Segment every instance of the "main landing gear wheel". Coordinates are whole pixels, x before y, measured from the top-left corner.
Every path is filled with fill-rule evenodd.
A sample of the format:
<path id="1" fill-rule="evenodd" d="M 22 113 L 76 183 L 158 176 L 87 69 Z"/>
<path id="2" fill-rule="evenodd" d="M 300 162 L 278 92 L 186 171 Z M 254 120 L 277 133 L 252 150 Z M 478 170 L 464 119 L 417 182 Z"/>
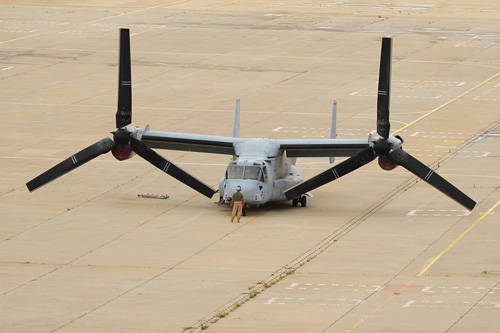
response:
<path id="1" fill-rule="evenodd" d="M 292 203 L 293 207 L 297 207 L 299 202 L 301 202 L 300 203 L 302 207 L 306 207 L 307 203 L 307 197 L 305 196 L 301 196 L 300 198 L 296 198 L 292 200 Z"/>

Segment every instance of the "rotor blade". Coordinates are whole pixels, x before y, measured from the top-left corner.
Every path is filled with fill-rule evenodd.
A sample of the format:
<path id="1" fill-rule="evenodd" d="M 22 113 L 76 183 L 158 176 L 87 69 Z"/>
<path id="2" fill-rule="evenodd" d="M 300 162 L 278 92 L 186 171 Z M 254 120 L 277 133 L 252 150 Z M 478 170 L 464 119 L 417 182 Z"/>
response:
<path id="1" fill-rule="evenodd" d="M 286 191 L 285 195 L 288 200 L 294 199 L 307 192 L 334 180 L 343 176 L 367 164 L 375 159 L 375 155 L 372 147 L 367 147 L 348 159 L 323 172 L 308 180 L 298 184 Z"/>
<path id="2" fill-rule="evenodd" d="M 131 149 L 140 156 L 161 170 L 168 174 L 202 194 L 210 198 L 216 193 L 212 188 L 195 178 L 185 171 L 181 169 L 171 162 L 162 157 L 144 143 L 132 137 L 130 143 Z"/>
<path id="3" fill-rule="evenodd" d="M 30 192 L 69 172 L 95 158 L 112 150 L 115 144 L 110 138 L 106 138 L 86 148 L 60 163 L 35 178 L 26 184 Z"/>
<path id="4" fill-rule="evenodd" d="M 380 63 L 377 106 L 377 133 L 384 138 L 388 139 L 390 131 L 389 113 L 390 99 L 391 73 L 391 68 L 392 38 L 386 38 L 388 37 L 382 39 L 382 43 Z"/>
<path id="5" fill-rule="evenodd" d="M 440 191 L 471 211 L 477 203 L 469 197 L 443 178 L 433 171 L 428 167 L 401 149 L 398 149 L 391 152 L 388 156 L 394 163 L 402 166 Z"/>
<path id="6" fill-rule="evenodd" d="M 130 40 L 129 29 L 120 29 L 120 39 L 119 62 L 119 80 L 118 103 L 118 107 L 116 115 L 116 127 L 120 128 L 132 123 L 132 99 L 131 76 L 131 67 L 130 44 Z"/>

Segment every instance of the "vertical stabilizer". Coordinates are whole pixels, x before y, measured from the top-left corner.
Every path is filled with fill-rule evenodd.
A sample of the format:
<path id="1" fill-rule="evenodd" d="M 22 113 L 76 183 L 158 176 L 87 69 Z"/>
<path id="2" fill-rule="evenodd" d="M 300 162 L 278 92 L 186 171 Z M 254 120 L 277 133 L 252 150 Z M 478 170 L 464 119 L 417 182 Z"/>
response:
<path id="1" fill-rule="evenodd" d="M 332 117 L 330 131 L 330 137 L 331 139 L 335 139 L 337 136 L 336 124 L 337 118 L 337 102 L 334 100 L 332 112 Z M 330 163 L 332 163 L 335 161 L 335 157 L 330 157 Z"/>
<path id="2" fill-rule="evenodd" d="M 237 98 L 236 101 L 236 105 L 234 122 L 233 137 L 238 138 L 239 138 L 240 117 L 240 98 Z"/>

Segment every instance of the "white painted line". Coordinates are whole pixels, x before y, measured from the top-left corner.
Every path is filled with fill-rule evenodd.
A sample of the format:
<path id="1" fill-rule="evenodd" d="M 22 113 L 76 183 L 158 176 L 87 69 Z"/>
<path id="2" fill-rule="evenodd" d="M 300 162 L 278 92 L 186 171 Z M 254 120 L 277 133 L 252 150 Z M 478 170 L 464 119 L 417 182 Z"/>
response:
<path id="1" fill-rule="evenodd" d="M 276 132 L 280 131 L 283 127 L 278 127 L 272 130 L 272 131 Z"/>
<path id="2" fill-rule="evenodd" d="M 11 66 L 9 67 L 5 67 L 1 69 L 2 71 L 11 69 L 14 67 Z"/>
<path id="3" fill-rule="evenodd" d="M 486 152 L 482 155 L 480 156 L 482 157 L 486 157 L 492 153 L 490 152 Z"/>
<path id="4" fill-rule="evenodd" d="M 299 283 L 293 283 L 286 289 L 293 289 L 299 285 Z"/>
<path id="5" fill-rule="evenodd" d="M 358 94 L 359 92 L 360 91 L 356 91 L 352 93 L 351 92 L 350 96 L 354 96 Z"/>
<path id="6" fill-rule="evenodd" d="M 457 86 L 461 86 L 465 84 L 465 82 L 462 82 L 457 85 Z"/>
<path id="7" fill-rule="evenodd" d="M 413 216 L 416 212 L 418 210 L 412 210 L 406 215 L 409 216 Z"/>
<path id="8" fill-rule="evenodd" d="M 414 132 L 414 133 L 409 136 L 413 137 L 416 136 L 422 132 Z"/>
<path id="9" fill-rule="evenodd" d="M 278 299 L 274 297 L 270 299 L 263 304 L 266 304 L 268 305 L 271 304 L 277 300 Z"/>

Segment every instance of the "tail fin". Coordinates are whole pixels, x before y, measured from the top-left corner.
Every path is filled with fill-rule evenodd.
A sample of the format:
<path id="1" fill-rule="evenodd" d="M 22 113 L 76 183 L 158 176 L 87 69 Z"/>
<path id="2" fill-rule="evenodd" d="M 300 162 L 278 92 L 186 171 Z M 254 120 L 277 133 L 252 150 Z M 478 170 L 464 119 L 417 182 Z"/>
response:
<path id="1" fill-rule="evenodd" d="M 240 98 L 237 98 L 236 101 L 235 117 L 234 122 L 233 137 L 238 138 L 239 136 L 240 118 Z"/>

